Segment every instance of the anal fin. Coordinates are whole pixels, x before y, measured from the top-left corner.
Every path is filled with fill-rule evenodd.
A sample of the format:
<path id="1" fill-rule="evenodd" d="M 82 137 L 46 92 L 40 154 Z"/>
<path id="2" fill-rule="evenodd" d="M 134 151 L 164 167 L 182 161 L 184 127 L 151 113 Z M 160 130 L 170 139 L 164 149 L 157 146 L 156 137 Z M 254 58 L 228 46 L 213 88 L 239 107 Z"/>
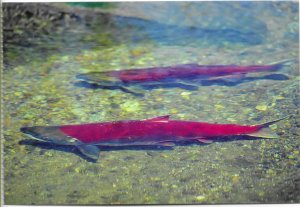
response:
<path id="1" fill-rule="evenodd" d="M 253 133 L 247 134 L 246 135 L 255 137 L 266 138 L 270 138 L 270 139 L 274 138 L 278 138 L 280 137 L 269 128 L 263 128 L 258 131 Z"/>
<path id="2" fill-rule="evenodd" d="M 136 96 L 143 97 L 144 95 L 144 93 L 144 92 L 146 92 L 139 87 L 135 86 L 131 86 L 130 89 L 127 87 L 123 86 L 119 86 L 119 89 L 124 92 L 129 93 L 130 93 Z"/>
<path id="3" fill-rule="evenodd" d="M 165 141 L 157 143 L 158 145 L 167 147 L 171 147 L 175 146 L 175 143 L 171 141 Z"/>
<path id="4" fill-rule="evenodd" d="M 164 115 L 166 116 L 161 116 L 155 117 L 148 119 L 146 119 L 146 121 L 150 121 L 161 122 L 168 122 L 170 117 L 170 115 Z"/>
<path id="5" fill-rule="evenodd" d="M 240 80 L 244 78 L 245 78 L 246 75 L 242 73 L 238 74 L 233 74 L 229 75 L 217 76 L 211 77 L 206 80 L 208 80 L 212 81 L 217 80 L 221 80 L 231 82 L 235 82 Z"/>
<path id="6" fill-rule="evenodd" d="M 200 137 L 202 138 L 196 138 L 196 140 L 202 143 L 204 143 L 208 144 L 214 142 L 211 140 L 206 138 Z"/>

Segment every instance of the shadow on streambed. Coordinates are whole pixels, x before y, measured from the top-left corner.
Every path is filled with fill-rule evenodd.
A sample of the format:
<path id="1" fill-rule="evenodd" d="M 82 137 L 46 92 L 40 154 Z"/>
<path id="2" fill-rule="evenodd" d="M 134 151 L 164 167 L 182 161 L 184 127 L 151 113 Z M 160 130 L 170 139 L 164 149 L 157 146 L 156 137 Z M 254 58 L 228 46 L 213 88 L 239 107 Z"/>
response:
<path id="1" fill-rule="evenodd" d="M 152 90 L 160 88 L 166 89 L 175 88 L 179 88 L 187 90 L 192 91 L 198 90 L 198 87 L 204 86 L 210 86 L 215 85 L 233 87 L 243 83 L 261 80 L 275 80 L 280 81 L 289 79 L 289 77 L 283 74 L 270 74 L 260 77 L 247 77 L 239 79 L 219 79 L 213 80 L 203 79 L 199 80 L 195 79 L 184 79 L 180 82 L 176 81 L 163 81 L 145 84 L 143 83 L 122 84 L 116 85 L 112 82 L 111 86 L 105 85 L 105 86 L 100 83 L 91 83 L 84 81 L 79 81 L 73 84 L 76 85 L 74 86 L 90 89 L 118 90 L 121 90 L 122 92 L 129 93 L 135 96 L 139 97 L 143 97 L 147 90 Z"/>
<path id="2" fill-rule="evenodd" d="M 126 150 L 133 150 L 135 151 L 140 150 L 147 151 L 151 150 L 152 151 L 156 151 L 173 150 L 174 147 L 179 146 L 184 146 L 197 145 L 201 146 L 208 145 L 210 144 L 200 142 L 195 140 L 189 140 L 185 141 L 180 141 L 174 142 L 174 146 L 149 145 L 129 146 L 97 146 L 100 150 L 100 160 L 101 158 L 101 151 L 105 151 Z M 38 147 L 45 150 L 56 150 L 64 152 L 76 154 L 77 155 L 89 162 L 95 163 L 98 161 L 93 159 L 92 159 L 84 155 L 78 150 L 76 146 L 68 145 L 58 145 L 51 143 L 38 141 L 36 140 L 27 139 L 19 142 L 20 145 L 26 145 L 34 147 Z M 254 140 L 263 139 L 249 136 L 232 136 L 230 137 L 224 137 L 214 138 L 214 142 L 226 142 L 237 141 Z M 42 150 L 41 155 L 44 154 Z"/>

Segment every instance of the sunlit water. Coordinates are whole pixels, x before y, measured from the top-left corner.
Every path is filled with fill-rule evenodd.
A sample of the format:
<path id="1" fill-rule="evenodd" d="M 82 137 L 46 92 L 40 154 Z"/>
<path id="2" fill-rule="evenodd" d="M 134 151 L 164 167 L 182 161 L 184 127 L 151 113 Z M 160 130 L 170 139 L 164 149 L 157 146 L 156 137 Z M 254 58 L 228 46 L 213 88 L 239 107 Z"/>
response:
<path id="1" fill-rule="evenodd" d="M 28 35 L 19 24 L 36 21 L 28 13 L 14 24 L 5 27 L 13 28 L 14 36 L 9 36 L 11 30 L 5 30 L 4 36 L 10 37 L 5 44 L 4 63 L 4 167 L 5 204 L 195 204 L 300 202 L 299 181 L 300 177 L 299 140 L 299 50 L 298 4 L 294 2 L 196 2 L 158 3 L 122 3 L 103 9 L 108 14 L 104 15 L 94 10 L 78 9 L 66 20 L 58 20 L 53 27 L 42 26 L 34 28 L 50 28 L 48 32 L 43 30 Z M 202 121 L 216 123 L 257 124 L 277 119 L 287 115 L 294 115 L 272 126 L 273 131 L 280 135 L 280 139 L 239 139 L 209 144 L 189 143 L 179 144 L 173 148 L 147 147 L 101 147 L 100 157 L 97 162 L 92 162 L 84 157 L 74 146 L 58 146 L 31 140 L 19 131 L 22 126 L 53 125 L 135 119 L 143 119 L 170 114 L 173 119 Z M 189 63 L 196 63 L 204 65 L 240 65 L 269 64 L 286 59 L 294 59 L 291 64 L 276 72 L 277 78 L 259 78 L 267 74 L 259 74 L 256 78 L 231 84 L 200 84 L 195 87 L 180 86 L 143 88 L 141 97 L 117 88 L 87 87 L 75 78 L 79 73 L 175 65 Z"/>

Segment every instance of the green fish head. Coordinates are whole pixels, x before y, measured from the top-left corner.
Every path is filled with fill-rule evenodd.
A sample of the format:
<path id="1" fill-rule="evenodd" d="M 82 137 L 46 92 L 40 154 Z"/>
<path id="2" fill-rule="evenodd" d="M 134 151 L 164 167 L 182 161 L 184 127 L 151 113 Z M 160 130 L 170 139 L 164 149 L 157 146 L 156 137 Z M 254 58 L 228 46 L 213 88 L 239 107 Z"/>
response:
<path id="1" fill-rule="evenodd" d="M 80 144 L 80 141 L 72 137 L 66 135 L 62 132 L 58 126 L 36 126 L 32 127 L 23 127 L 19 130 L 23 133 L 30 137 L 30 138 L 44 142 L 48 142 L 61 145 L 76 145 Z"/>
<path id="2" fill-rule="evenodd" d="M 122 85 L 122 81 L 121 81 L 116 77 L 110 75 L 104 72 L 91 72 L 89 73 L 79 74 L 75 77 L 78 79 L 92 84 L 102 85 L 100 86 L 105 86 L 109 87 L 118 86 Z"/>

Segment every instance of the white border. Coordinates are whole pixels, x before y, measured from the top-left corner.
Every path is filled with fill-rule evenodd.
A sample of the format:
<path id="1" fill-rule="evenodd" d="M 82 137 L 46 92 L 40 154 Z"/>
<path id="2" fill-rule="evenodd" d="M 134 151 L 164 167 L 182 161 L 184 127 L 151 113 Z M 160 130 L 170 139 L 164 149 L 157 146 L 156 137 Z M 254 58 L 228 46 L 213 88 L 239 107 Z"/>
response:
<path id="1" fill-rule="evenodd" d="M 3 117 L 4 119 L 3 110 L 3 53 L 3 33 L 1 30 L 0 39 L 1 45 L 0 64 L 1 68 L 0 73 L 1 73 L 0 78 L 1 76 L 0 85 L 1 89 L 0 90 L 0 98 L 1 98 L 0 102 L 1 106 L 0 111 L 0 119 L 1 117 L 0 124 L 1 129 L 0 140 L 0 148 L 1 158 L 0 162 L 1 166 L 1 173 L 0 182 L 1 180 L 0 191 L 1 195 L 0 196 L 0 202 L 1 206 L 6 207 L 23 207 L 29 205 L 5 205 L 4 202 L 4 152 L 3 145 L 4 147 L 3 126 Z M 84 3 L 91 2 L 157 2 L 161 0 L 132 0 L 128 1 L 120 0 L 46 0 L 48 1 L 42 0 L 2 0 L 1 5 L 1 11 L 2 9 L 2 3 L 39 3 L 62 2 L 86 2 Z M 235 207 L 242 207 L 249 206 L 253 207 L 262 206 L 292 207 L 296 206 L 296 207 L 300 206 L 300 204 L 254 204 L 232 205 Z M 300 2 L 297 0 L 246 0 L 249 1 L 272 1 L 293 2 Z M 217 206 L 215 205 L 170 205 L 173 206 L 190 206 L 194 207 L 195 206 L 208 207 Z M 0 15 L 1 21 L 0 19 L 1 27 L 3 24 L 3 12 L 1 12 Z M 192 2 L 199 1 L 206 1 L 210 2 L 211 0 L 188 0 Z M 173 1 L 183 1 L 181 0 L 165 0 L 162 2 Z M 239 2 L 244 0 L 227 0 L 229 1 L 235 1 Z M 136 206 L 149 206 L 147 205 L 133 205 Z M 219 206 L 232 206 L 230 205 L 216 205 Z M 212 0 L 214 1 L 226 1 L 226 0 Z M 43 207 L 53 207 L 51 206 L 43 205 Z M 167 206 L 165 205 L 153 205 L 156 206 Z M 56 206 L 57 207 L 67 207 L 65 206 Z M 105 206 L 104 204 L 100 206 Z"/>
<path id="2" fill-rule="evenodd" d="M 100 205 L 98 206 L 105 207 L 109 207 L 113 206 L 118 207 L 130 206 L 139 207 L 147 207 L 152 206 L 157 207 L 166 206 L 179 207 L 177 206 L 189 207 L 193 207 L 197 206 L 204 207 L 232 207 L 230 206 L 237 207 L 257 207 L 261 206 L 274 207 L 272 206 L 279 207 L 296 207 L 300 206 L 300 204 L 236 204 L 238 205 L 234 204 L 209 205 L 168 205 L 137 205 L 131 204 L 133 205 Z M 30 205 L 28 205 L 2 205 L 5 207 L 26 207 Z M 83 205 L 74 205 L 77 207 L 86 207 Z M 91 205 L 93 206 L 86 205 L 89 207 L 97 207 L 97 205 Z M 52 207 L 54 206 L 50 206 L 44 205 L 40 207 Z M 68 207 L 66 206 L 59 206 L 55 205 L 55 207 Z M 35 207 L 37 207 L 40 205 L 35 205 Z"/>
<path id="3" fill-rule="evenodd" d="M 0 45 L 1 50 L 0 59 L 0 79 L 1 77 L 0 84 L 0 128 L 1 126 L 0 135 L 0 149 L 1 156 L 0 164 L 1 162 L 0 180 L 1 184 L 0 185 L 0 203 L 2 207 L 4 204 L 4 148 L 3 123 L 4 118 L 3 109 L 4 104 L 3 97 L 3 53 L 3 29 L 1 31 L 0 37 L 1 47 Z M 1 1 L 1 5 L 0 22 L 1 28 L 3 28 L 3 11 L 2 3 Z"/>

